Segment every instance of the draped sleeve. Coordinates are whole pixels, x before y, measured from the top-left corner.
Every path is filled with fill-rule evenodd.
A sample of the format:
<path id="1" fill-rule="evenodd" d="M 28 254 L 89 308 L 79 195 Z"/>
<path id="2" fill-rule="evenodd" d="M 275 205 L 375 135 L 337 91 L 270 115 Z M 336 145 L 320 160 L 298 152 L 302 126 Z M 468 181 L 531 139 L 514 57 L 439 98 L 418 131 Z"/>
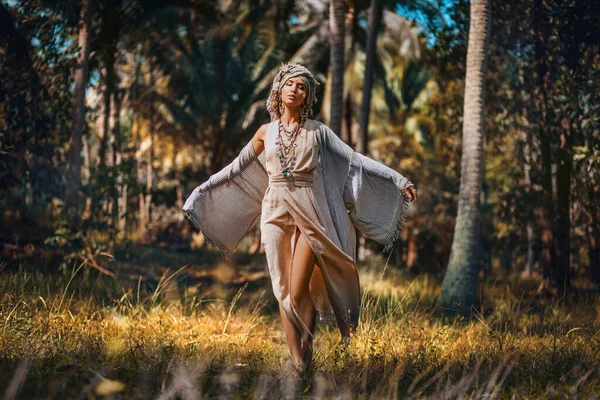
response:
<path id="1" fill-rule="evenodd" d="M 394 241 L 398 238 L 406 217 L 408 209 L 408 201 L 405 197 L 403 189 L 412 184 L 409 180 L 394 170 L 381 163 L 354 151 L 346 144 L 326 125 L 320 124 L 320 131 L 321 141 L 324 150 L 323 155 L 326 161 L 323 174 L 328 176 L 324 179 L 330 184 L 325 185 L 329 201 L 335 209 L 333 213 L 340 216 L 339 197 L 343 203 L 345 210 L 353 225 L 367 237 L 384 245 L 385 252 L 390 249 Z"/>
<path id="2" fill-rule="evenodd" d="M 257 156 L 250 140 L 234 160 L 220 171 L 210 176 L 208 180 L 194 190 L 186 201 L 183 210 L 187 218 L 204 234 L 205 238 L 224 251 L 228 257 L 260 217 L 262 201 L 268 185 L 268 178 L 265 167 L 264 152 Z"/>

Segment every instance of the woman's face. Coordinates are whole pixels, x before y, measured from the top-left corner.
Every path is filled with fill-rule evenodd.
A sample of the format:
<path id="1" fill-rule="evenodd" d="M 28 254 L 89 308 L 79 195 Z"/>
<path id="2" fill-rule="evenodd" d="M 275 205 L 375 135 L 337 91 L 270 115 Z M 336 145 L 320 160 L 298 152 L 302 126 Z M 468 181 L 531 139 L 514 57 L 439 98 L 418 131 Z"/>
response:
<path id="1" fill-rule="evenodd" d="M 297 108 L 301 106 L 304 101 L 306 97 L 306 86 L 303 77 L 292 77 L 287 80 L 284 84 L 281 91 L 281 99 L 284 104 L 289 108 Z"/>

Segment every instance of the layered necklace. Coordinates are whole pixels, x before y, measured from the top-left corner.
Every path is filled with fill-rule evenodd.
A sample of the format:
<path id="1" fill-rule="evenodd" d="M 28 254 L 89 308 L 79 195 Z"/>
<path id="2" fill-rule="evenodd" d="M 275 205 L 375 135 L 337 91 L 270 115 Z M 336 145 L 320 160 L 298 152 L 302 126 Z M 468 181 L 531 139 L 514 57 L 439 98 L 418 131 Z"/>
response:
<path id="1" fill-rule="evenodd" d="M 294 168 L 296 160 L 295 149 L 298 145 L 297 141 L 297 137 L 302 128 L 304 122 L 302 119 L 290 132 L 284 127 L 282 122 L 278 120 L 278 136 L 275 143 L 277 145 L 278 157 L 282 167 L 282 176 L 288 180 L 291 176 L 291 170 Z"/>

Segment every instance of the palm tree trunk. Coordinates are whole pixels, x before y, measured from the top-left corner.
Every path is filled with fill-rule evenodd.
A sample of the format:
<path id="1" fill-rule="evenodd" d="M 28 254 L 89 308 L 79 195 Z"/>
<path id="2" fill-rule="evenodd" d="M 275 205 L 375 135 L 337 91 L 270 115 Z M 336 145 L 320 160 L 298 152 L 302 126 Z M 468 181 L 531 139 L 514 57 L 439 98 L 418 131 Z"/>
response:
<path id="1" fill-rule="evenodd" d="M 73 120 L 71 129 L 70 146 L 68 156 L 67 179 L 66 204 L 68 214 L 74 221 L 79 219 L 78 211 L 79 203 L 79 189 L 81 185 L 81 163 L 82 137 L 85 121 L 85 90 L 87 86 L 89 73 L 89 65 L 90 43 L 89 39 L 94 2 L 90 0 L 83 0 L 79 24 L 79 34 L 78 41 L 79 53 L 75 75 L 75 87 L 72 105 L 72 116 Z"/>
<path id="2" fill-rule="evenodd" d="M 371 0 L 371 4 L 369 13 L 367 41 L 366 46 L 366 60 L 365 75 L 363 85 L 363 90 L 360 111 L 360 119 L 359 124 L 360 136 L 357 147 L 357 151 L 366 155 L 368 154 L 368 128 L 370 113 L 370 108 L 372 93 L 374 73 L 375 63 L 375 53 L 377 37 L 381 23 L 381 5 L 379 0 Z"/>
<path id="3" fill-rule="evenodd" d="M 458 212 L 448 268 L 442 285 L 441 302 L 445 309 L 458 312 L 463 315 L 469 315 L 476 300 L 476 289 L 480 250 L 480 200 L 482 188 L 483 170 L 484 104 L 486 65 L 487 67 L 487 52 L 491 20 L 490 0 L 472 0 L 470 6 L 470 24 L 467 57 L 464 107 L 463 138 L 463 150 L 461 164 L 461 176 Z"/>
<path id="4" fill-rule="evenodd" d="M 332 74 L 331 99 L 330 127 L 338 136 L 341 135 L 343 107 L 344 71 L 345 70 L 344 55 L 345 46 L 344 42 L 345 36 L 345 21 L 344 0 L 331 0 L 329 12 L 330 36 L 330 63 Z"/>

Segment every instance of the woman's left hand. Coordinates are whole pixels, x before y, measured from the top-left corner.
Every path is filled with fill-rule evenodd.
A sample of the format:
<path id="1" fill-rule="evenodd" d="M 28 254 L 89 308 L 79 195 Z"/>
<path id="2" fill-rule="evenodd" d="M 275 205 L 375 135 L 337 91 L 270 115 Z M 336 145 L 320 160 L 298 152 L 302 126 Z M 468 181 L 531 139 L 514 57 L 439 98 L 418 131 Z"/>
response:
<path id="1" fill-rule="evenodd" d="M 405 187 L 403 190 L 404 196 L 411 202 L 417 199 L 417 191 L 413 184 L 409 186 Z"/>

